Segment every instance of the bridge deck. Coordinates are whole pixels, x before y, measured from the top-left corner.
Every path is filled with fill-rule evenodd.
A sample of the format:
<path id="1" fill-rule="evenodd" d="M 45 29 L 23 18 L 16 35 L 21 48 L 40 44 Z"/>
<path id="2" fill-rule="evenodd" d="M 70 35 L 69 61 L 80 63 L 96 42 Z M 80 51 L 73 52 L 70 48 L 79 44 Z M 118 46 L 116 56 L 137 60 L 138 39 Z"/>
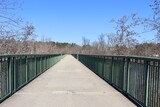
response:
<path id="1" fill-rule="evenodd" d="M 117 91 L 100 78 L 87 68 L 75 59 L 72 56 L 68 55 L 54 66 L 34 80 L 26 86 L 24 87 L 9 98 L 0 104 L 0 107 L 135 107 L 135 105 Z"/>

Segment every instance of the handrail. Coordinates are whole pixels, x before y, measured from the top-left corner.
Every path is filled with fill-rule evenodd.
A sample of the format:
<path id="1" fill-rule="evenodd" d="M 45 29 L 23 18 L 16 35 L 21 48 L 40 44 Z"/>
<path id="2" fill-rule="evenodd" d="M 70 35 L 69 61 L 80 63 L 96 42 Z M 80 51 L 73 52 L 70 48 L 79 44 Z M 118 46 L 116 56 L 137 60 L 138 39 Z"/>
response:
<path id="1" fill-rule="evenodd" d="M 83 63 L 85 65 L 95 73 L 110 84 L 135 103 L 137 106 L 158 107 L 160 106 L 160 58 L 152 58 L 133 56 L 122 56 L 102 55 L 93 55 L 77 54 L 73 54 L 73 56 Z"/>
<path id="2" fill-rule="evenodd" d="M 0 103 L 10 96 L 11 95 L 27 84 L 38 76 L 44 72 L 59 61 L 61 59 L 66 55 L 58 54 L 21 54 L 19 55 L 0 55 Z"/>

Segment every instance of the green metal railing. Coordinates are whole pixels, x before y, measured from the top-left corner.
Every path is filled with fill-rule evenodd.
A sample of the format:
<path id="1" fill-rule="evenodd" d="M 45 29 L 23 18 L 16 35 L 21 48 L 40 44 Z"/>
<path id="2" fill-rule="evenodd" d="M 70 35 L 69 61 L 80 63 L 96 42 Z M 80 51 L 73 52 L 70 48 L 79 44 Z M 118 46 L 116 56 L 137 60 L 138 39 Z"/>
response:
<path id="1" fill-rule="evenodd" d="M 125 56 L 116 56 L 96 55 L 85 55 L 79 54 L 81 55 L 74 55 L 76 54 L 72 55 L 75 57 L 90 69 L 102 78 L 113 86 L 130 99 L 138 106 L 156 107 L 160 107 L 160 59 L 158 58 L 147 58 L 143 57 Z"/>
<path id="2" fill-rule="evenodd" d="M 64 55 L 56 54 L 48 54 L 46 55 L 39 54 L 35 55 L 0 55 L 0 103 L 8 97 L 14 93 L 25 85 L 27 84 L 35 78 L 41 74 L 55 64 L 61 59 L 65 56 Z"/>

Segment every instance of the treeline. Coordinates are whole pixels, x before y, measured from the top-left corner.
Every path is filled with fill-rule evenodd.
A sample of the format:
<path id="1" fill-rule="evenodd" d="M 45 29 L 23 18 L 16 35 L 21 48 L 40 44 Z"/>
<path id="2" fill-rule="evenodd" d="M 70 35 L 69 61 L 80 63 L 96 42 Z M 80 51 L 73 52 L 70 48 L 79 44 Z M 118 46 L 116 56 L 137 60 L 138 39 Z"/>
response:
<path id="1" fill-rule="evenodd" d="M 136 43 L 132 43 L 129 45 L 121 45 L 117 42 L 116 42 L 117 40 L 110 41 L 112 40 L 109 39 L 105 40 L 105 36 L 104 35 L 100 35 L 99 39 L 98 40 L 91 43 L 90 42 L 88 39 L 84 38 L 83 39 L 83 44 L 81 48 L 81 51 L 78 52 L 81 52 L 83 54 L 99 54 L 116 55 L 130 55 L 139 56 L 156 57 L 160 57 L 160 43 L 156 43 L 150 42 L 139 43 L 135 42 Z"/>
<path id="2" fill-rule="evenodd" d="M 16 35 L 11 35 L 0 37 L 0 54 L 47 54 L 51 53 L 53 54 L 57 53 L 76 54 L 99 54 L 118 55 L 133 55 L 142 56 L 159 57 L 160 55 L 160 43 L 147 42 L 143 43 L 140 44 L 136 42 L 134 43 L 131 42 L 130 44 L 126 45 L 119 45 L 117 38 L 113 38 L 113 34 L 111 39 L 109 35 L 100 35 L 97 41 L 92 42 L 84 37 L 82 39 L 82 45 L 80 45 L 73 43 L 62 43 L 51 41 L 36 41 L 31 33 L 27 33 L 32 35 L 26 35 L 26 33 L 22 33 L 25 34 L 20 36 Z M 32 28 L 34 27 L 30 27 L 28 28 Z M 32 30 L 27 30 L 30 31 Z"/>
<path id="3" fill-rule="evenodd" d="M 6 38 L 1 38 L 0 41 L 0 54 L 47 54 L 51 53 L 49 54 L 64 53 L 75 53 L 79 51 L 80 48 L 81 47 L 73 43 L 63 43 L 48 41 L 38 41 L 31 39 L 26 38 L 24 39 L 25 38 L 20 39 L 16 39 L 13 37 L 8 38 L 4 37 Z"/>

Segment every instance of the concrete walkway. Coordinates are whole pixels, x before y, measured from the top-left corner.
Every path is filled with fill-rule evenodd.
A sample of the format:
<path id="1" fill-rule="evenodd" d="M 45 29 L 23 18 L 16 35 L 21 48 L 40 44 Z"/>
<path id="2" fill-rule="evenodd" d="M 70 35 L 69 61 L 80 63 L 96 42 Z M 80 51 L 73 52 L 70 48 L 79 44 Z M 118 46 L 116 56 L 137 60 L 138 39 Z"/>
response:
<path id="1" fill-rule="evenodd" d="M 104 81 L 83 65 L 75 59 L 72 56 L 68 55 L 58 63 L 40 76 L 23 88 L 6 100 L 0 104 L 0 107 L 135 107 L 135 105 L 122 95 Z"/>

